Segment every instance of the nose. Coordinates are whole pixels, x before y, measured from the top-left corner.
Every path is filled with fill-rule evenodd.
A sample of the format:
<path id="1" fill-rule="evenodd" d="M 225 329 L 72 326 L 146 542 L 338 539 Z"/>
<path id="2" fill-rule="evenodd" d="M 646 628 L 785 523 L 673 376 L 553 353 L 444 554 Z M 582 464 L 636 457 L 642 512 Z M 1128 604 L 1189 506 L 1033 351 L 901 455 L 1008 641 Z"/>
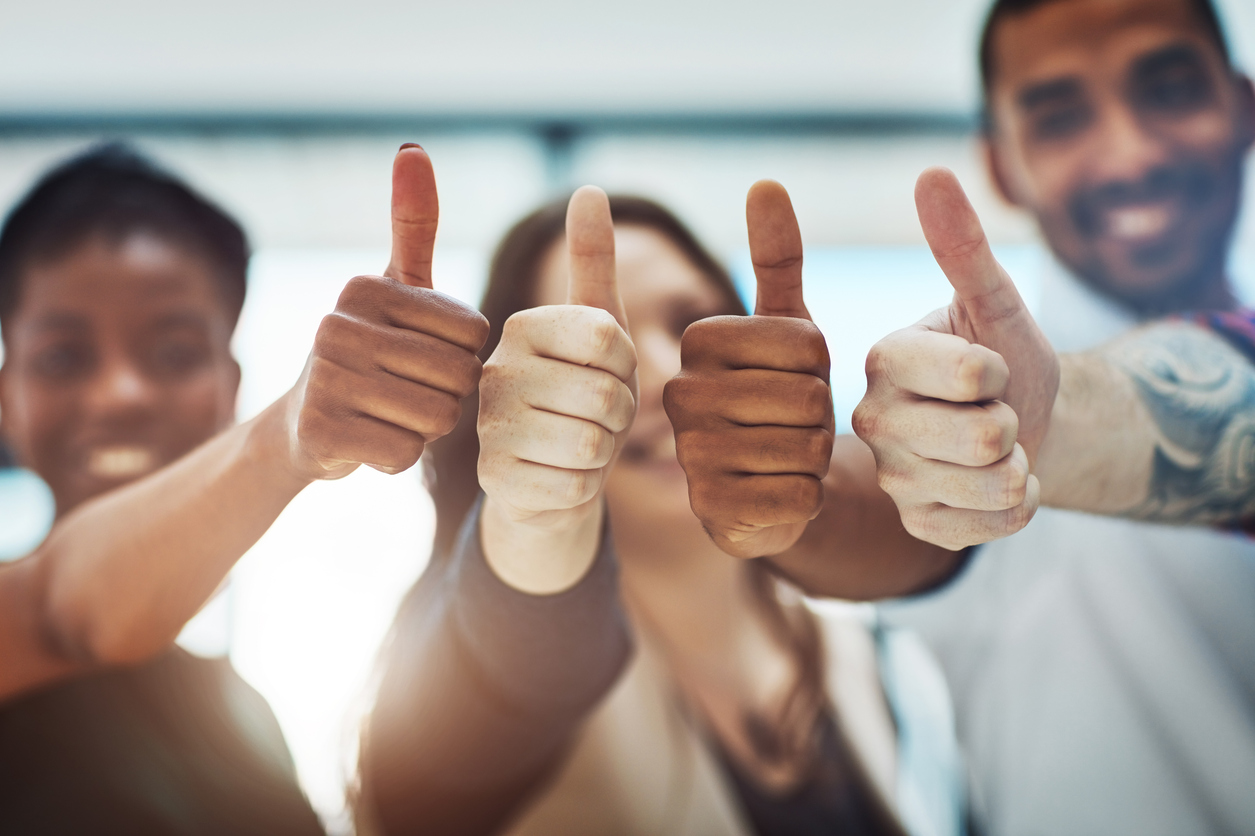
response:
<path id="1" fill-rule="evenodd" d="M 1091 148 L 1093 173 L 1097 182 L 1139 182 L 1151 172 L 1170 161 L 1170 151 L 1163 140 L 1151 131 L 1124 102 L 1105 107 L 1098 126 L 1096 147 Z"/>
<path id="2" fill-rule="evenodd" d="M 98 418 L 119 420 L 134 417 L 145 412 L 152 407 L 156 398 L 156 390 L 153 384 L 138 366 L 125 357 L 112 357 L 100 365 L 89 386 L 86 402 L 89 411 Z"/>

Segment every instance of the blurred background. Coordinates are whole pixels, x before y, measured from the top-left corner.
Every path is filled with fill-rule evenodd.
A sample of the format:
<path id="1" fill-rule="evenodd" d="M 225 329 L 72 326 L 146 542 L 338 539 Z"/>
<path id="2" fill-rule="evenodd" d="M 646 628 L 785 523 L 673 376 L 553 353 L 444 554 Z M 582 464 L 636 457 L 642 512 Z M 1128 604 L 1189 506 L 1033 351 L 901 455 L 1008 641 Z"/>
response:
<path id="1" fill-rule="evenodd" d="M 779 0 L 775 2 L 659 0 L 614 4 L 570 0 L 340 3 L 225 0 L 210 4 L 126 0 L 7 3 L 0 32 L 0 206 L 6 208 L 54 161 L 103 138 L 128 138 L 242 219 L 255 247 L 248 300 L 235 345 L 245 372 L 238 417 L 249 418 L 295 382 L 317 326 L 349 276 L 383 269 L 389 244 L 389 174 L 393 153 L 403 141 L 419 141 L 434 158 L 442 203 L 434 282 L 438 289 L 475 301 L 494 244 L 513 221 L 539 203 L 584 183 L 654 197 L 673 207 L 750 288 L 743 197 L 752 181 L 771 176 L 790 188 L 807 248 L 806 297 L 832 348 L 838 420 L 846 423 L 863 390 L 862 360 L 873 341 L 948 301 L 948 287 L 923 246 L 911 198 L 915 176 L 929 164 L 951 166 L 968 189 L 1001 258 L 1032 304 L 1044 258 L 1032 226 L 993 195 L 978 158 L 976 42 L 987 0 Z M 433 519 L 417 470 L 391 479 L 364 469 L 343 482 L 311 486 L 239 565 L 229 586 L 184 633 L 183 645 L 202 654 L 226 654 L 271 703 L 289 739 L 303 784 L 333 832 L 347 832 L 343 793 L 376 653 L 398 600 L 426 562 Z M 40 540 L 52 516 L 46 491 L 34 478 L 0 460 L 0 559 L 20 556 Z M 1255 68 L 1255 2 L 1220 0 L 1240 65 Z M 1242 219 L 1234 270 L 1243 288 L 1255 288 L 1255 216 Z"/>

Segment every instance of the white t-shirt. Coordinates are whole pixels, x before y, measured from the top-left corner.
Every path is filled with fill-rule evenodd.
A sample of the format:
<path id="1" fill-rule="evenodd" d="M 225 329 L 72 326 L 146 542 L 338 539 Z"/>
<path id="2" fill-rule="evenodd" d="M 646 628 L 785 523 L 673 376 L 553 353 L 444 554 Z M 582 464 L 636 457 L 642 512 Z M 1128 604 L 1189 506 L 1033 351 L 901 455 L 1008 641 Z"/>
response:
<path id="1" fill-rule="evenodd" d="M 1199 833 L 1255 834 L 1255 540 L 1209 529 L 1162 526 L 1043 508 L 1023 532 L 977 549 L 964 573 L 938 592 L 882 607 L 886 621 L 915 628 L 941 661 L 954 699 L 958 734 L 968 762 L 974 817 L 988 836 L 1019 836 L 1023 834 L 1175 836 Z M 1039 321 L 1059 351 L 1081 350 L 1105 341 L 1134 324 L 1130 317 L 1055 267 L 1045 279 Z"/>

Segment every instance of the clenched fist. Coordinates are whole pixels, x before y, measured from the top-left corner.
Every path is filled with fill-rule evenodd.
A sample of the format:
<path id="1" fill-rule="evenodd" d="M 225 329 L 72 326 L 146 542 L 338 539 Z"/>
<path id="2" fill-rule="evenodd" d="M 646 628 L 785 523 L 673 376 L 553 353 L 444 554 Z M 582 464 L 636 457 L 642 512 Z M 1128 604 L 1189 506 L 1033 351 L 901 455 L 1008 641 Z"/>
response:
<path id="1" fill-rule="evenodd" d="M 601 190 L 585 186 L 572 195 L 567 214 L 567 242 L 570 258 L 568 304 L 534 308 L 514 314 L 504 325 L 501 342 L 484 366 L 478 422 L 480 445 L 478 479 L 487 497 L 483 515 L 482 539 L 488 561 L 504 580 L 523 590 L 537 593 L 557 591 L 576 582 L 593 558 L 603 515 L 602 492 L 636 412 L 636 356 L 615 280 L 614 232 L 607 197 Z"/>
<path id="2" fill-rule="evenodd" d="M 953 173 L 934 168 L 921 175 L 915 193 L 920 222 L 935 257 L 956 292 L 951 305 L 877 343 L 867 358 L 868 391 L 854 414 L 854 429 L 876 455 L 879 484 L 897 502 L 905 528 L 915 536 L 951 550 L 1012 534 L 1028 523 L 1039 505 L 1039 484 L 1032 471 L 1037 452 L 1045 437 L 1059 382 L 1059 359 L 1029 313 L 1010 278 L 993 257 L 979 221 Z"/>
<path id="3" fill-rule="evenodd" d="M 788 194 L 778 182 L 759 181 L 749 191 L 746 210 L 751 254 L 758 285 L 754 317 L 724 316 L 699 321 L 687 328 L 682 341 L 682 372 L 665 386 L 665 408 L 674 428 L 679 462 L 686 472 L 692 509 L 719 547 L 736 557 L 775 555 L 792 546 L 823 507 L 823 479 L 828 471 L 834 443 L 834 420 L 829 378 L 830 361 L 824 337 L 811 320 L 802 298 L 802 240 Z"/>
<path id="4" fill-rule="evenodd" d="M 475 390 L 482 371 L 476 353 L 487 339 L 488 323 L 475 309 L 432 289 L 431 263 L 438 218 L 437 192 L 430 159 L 420 147 L 406 145 L 396 156 L 393 172 L 391 261 L 383 276 L 358 276 L 347 283 L 334 311 L 322 320 L 305 370 L 289 398 L 286 413 L 289 453 L 293 469 L 306 478 L 337 479 L 364 463 L 386 473 L 402 472 L 416 463 L 427 443 L 451 431 L 461 414 L 460 400 Z"/>

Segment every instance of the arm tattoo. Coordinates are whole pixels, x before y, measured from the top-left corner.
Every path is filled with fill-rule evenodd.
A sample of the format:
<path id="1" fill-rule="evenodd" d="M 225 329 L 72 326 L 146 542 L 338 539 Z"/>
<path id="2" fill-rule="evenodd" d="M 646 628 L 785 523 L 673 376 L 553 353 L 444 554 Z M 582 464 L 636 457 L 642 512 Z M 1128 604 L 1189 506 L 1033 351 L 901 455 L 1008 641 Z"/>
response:
<path id="1" fill-rule="evenodd" d="M 1177 523 L 1212 524 L 1249 524 L 1255 520 L 1255 365 L 1223 338 L 1203 328 L 1185 323 L 1167 323 L 1150 327 L 1112 345 L 1102 351 L 1112 363 L 1130 375 L 1157 428 L 1151 479 L 1145 500 L 1128 513 L 1135 518 Z"/>

